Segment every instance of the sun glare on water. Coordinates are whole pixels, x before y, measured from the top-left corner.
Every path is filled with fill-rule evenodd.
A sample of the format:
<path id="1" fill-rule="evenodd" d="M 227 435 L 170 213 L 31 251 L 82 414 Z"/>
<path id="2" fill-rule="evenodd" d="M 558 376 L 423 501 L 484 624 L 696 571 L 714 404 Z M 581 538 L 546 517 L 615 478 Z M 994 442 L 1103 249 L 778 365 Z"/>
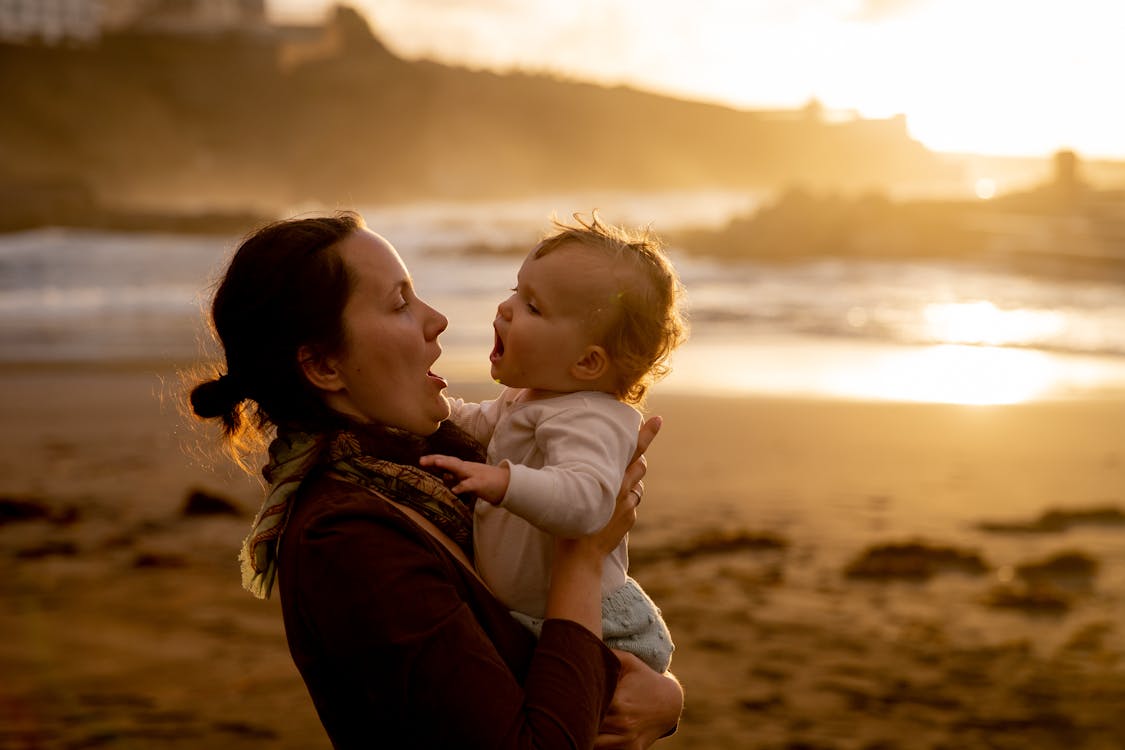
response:
<path id="1" fill-rule="evenodd" d="M 829 376 L 826 389 L 841 396 L 877 398 L 905 401 L 975 405 L 994 405 L 1019 403 L 1035 399 L 1048 391 L 1055 379 L 1050 356 L 1041 352 L 994 347 L 955 345 L 941 345 L 893 352 L 868 361 L 861 371 L 842 371 Z"/>
<path id="2" fill-rule="evenodd" d="M 1037 348 L 1059 333 L 1065 325 L 1064 313 L 1049 310 L 1003 309 L 988 301 L 928 304 L 922 311 L 920 337 L 934 343 L 922 346 L 892 346 L 825 339 L 803 342 L 760 342 L 753 347 L 705 347 L 693 343 L 674 367 L 672 381 L 715 389 L 795 395 L 807 394 L 846 398 L 972 405 L 1015 404 L 1049 397 L 1096 378 L 1085 362 Z"/>
<path id="3" fill-rule="evenodd" d="M 988 200 L 994 197 L 997 193 L 997 183 L 991 178 L 983 177 L 976 180 L 974 190 L 977 197 L 983 200 Z"/>
<path id="4" fill-rule="evenodd" d="M 1039 397 L 1050 389 L 1055 377 L 1053 359 L 1046 353 L 1024 348 L 1005 348 L 1032 346 L 1059 332 L 1064 324 L 1064 317 L 1056 312 L 1021 309 L 1003 310 L 990 301 L 929 304 L 923 310 L 923 332 L 936 346 L 897 352 L 873 362 L 868 372 L 868 385 L 851 378 L 839 384 L 849 392 L 902 400 L 982 405 L 1018 403 Z"/>
<path id="5" fill-rule="evenodd" d="M 750 344 L 689 342 L 677 356 L 670 378 L 661 384 L 661 390 L 686 390 L 692 392 L 726 392 L 871 400 L 972 405 L 997 405 L 1021 403 L 1047 397 L 1086 373 L 1062 362 L 1056 355 L 1041 351 L 977 345 L 893 346 L 815 339 L 804 341 L 761 341 Z"/>
<path id="6" fill-rule="evenodd" d="M 1002 310 L 990 301 L 981 300 L 972 302 L 929 304 L 923 310 L 925 332 L 929 338 L 940 343 L 1023 346 L 1034 344 L 1059 333 L 1065 325 L 1064 316 L 1058 312 L 1026 309 Z"/>

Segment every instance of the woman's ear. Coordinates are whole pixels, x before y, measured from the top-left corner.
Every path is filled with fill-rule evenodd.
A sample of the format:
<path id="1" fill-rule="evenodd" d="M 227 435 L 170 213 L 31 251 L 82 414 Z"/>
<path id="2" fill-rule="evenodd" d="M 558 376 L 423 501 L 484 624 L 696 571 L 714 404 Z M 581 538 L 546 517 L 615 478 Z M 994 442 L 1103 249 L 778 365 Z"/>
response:
<path id="1" fill-rule="evenodd" d="M 600 379 L 609 369 L 609 358 L 603 347 L 599 345 L 590 345 L 586 349 L 581 358 L 571 366 L 571 375 L 579 381 L 594 381 Z"/>
<path id="2" fill-rule="evenodd" d="M 341 391 L 345 387 L 339 371 L 336 366 L 334 360 L 317 352 L 311 347 L 304 345 L 298 349 L 297 356 L 299 365 L 306 379 L 314 386 L 329 393 Z"/>

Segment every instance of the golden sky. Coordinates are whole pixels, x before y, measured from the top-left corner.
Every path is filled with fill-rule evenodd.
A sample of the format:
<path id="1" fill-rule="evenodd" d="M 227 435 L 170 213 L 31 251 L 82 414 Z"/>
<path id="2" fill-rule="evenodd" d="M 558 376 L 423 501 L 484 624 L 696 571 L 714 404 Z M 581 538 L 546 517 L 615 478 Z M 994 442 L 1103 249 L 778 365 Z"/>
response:
<path id="1" fill-rule="evenodd" d="M 749 108 L 798 107 L 815 97 L 828 107 L 874 116 L 906 113 L 912 135 L 936 150 L 1039 156 L 1070 147 L 1086 158 L 1125 158 L 1125 105 L 1118 94 L 1125 69 L 1125 2 L 1117 0 L 691 0 L 351 0 L 393 50 L 406 57 L 503 70 L 522 68 L 635 87 Z M 319 18 L 334 0 L 266 0 L 277 19 Z"/>

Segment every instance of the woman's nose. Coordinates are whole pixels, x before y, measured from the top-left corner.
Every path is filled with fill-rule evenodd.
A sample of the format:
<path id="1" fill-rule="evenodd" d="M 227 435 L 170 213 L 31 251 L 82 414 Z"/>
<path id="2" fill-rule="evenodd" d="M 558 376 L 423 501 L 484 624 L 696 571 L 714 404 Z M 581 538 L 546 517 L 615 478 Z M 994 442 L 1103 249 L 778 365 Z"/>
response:
<path id="1" fill-rule="evenodd" d="M 435 309 L 427 305 L 429 312 L 426 329 L 427 339 L 434 339 L 444 331 L 448 326 L 448 318 Z"/>

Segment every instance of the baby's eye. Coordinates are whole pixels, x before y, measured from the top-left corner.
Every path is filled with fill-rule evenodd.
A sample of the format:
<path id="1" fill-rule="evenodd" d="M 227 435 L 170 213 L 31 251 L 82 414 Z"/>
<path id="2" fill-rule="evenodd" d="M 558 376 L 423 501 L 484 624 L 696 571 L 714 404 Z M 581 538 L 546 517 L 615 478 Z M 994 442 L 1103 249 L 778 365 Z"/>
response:
<path id="1" fill-rule="evenodd" d="M 540 313 L 539 308 L 531 301 L 527 302 L 527 307 L 530 312 L 535 315 L 539 315 Z"/>

